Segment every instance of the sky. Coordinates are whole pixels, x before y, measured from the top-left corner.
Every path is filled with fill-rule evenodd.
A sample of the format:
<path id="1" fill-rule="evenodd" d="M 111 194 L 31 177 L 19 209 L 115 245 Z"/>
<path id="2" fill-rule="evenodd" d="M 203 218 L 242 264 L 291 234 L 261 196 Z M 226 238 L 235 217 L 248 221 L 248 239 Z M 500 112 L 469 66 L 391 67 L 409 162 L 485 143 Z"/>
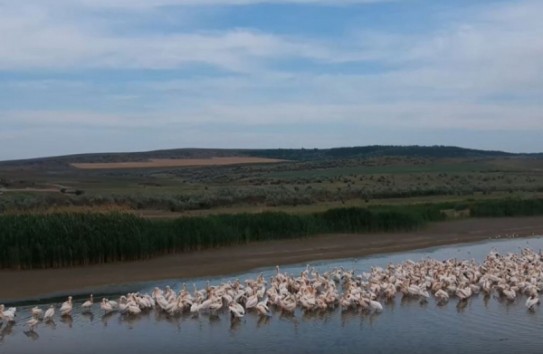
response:
<path id="1" fill-rule="evenodd" d="M 93 152 L 135 151 L 190 147 L 229 148 L 319 148 L 381 144 L 394 145 L 449 145 L 516 152 L 543 152 L 543 0 L 448 0 L 0 0 L 0 160 Z"/>

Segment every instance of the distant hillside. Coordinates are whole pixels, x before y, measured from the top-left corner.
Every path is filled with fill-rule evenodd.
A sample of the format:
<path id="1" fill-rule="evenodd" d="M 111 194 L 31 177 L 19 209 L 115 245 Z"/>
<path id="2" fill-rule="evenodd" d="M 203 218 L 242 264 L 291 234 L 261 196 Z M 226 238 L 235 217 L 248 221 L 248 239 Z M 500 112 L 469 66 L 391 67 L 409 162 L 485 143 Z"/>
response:
<path id="1" fill-rule="evenodd" d="M 197 158 L 225 157 L 240 156 L 256 156 L 254 155 L 244 154 L 240 152 L 242 150 L 230 149 L 197 149 L 188 148 L 184 149 L 180 149 L 158 150 L 142 152 L 103 153 L 78 154 L 40 158 L 19 160 L 1 161 L 0 166 L 11 167 L 21 167 L 25 166 L 54 168 L 55 167 L 67 167 L 74 163 L 98 163 L 121 162 L 130 162 L 145 161 L 151 159 Z"/>
<path id="2" fill-rule="evenodd" d="M 392 156 L 420 157 L 429 158 L 473 158 L 519 156 L 542 157 L 542 154 L 516 154 L 498 151 L 477 150 L 451 146 L 392 146 L 375 145 L 371 146 L 351 147 L 342 147 L 326 149 L 214 149 L 192 149 L 194 148 L 161 150 L 142 152 L 116 153 L 97 153 L 70 155 L 0 162 L 0 167 L 22 167 L 45 168 L 66 167 L 73 163 L 127 162 L 140 161 L 151 159 L 196 158 L 243 156 L 261 157 L 302 161 L 327 160 L 353 158 L 362 158 Z"/>
<path id="3" fill-rule="evenodd" d="M 372 146 L 350 147 L 342 147 L 327 149 L 284 149 L 254 150 L 250 152 L 255 154 L 255 156 L 293 160 L 312 160 L 327 159 L 360 158 L 394 156 L 437 158 L 464 158 L 513 156 L 516 154 L 499 151 L 493 151 L 479 150 L 448 146 L 392 146 L 374 145 Z"/>

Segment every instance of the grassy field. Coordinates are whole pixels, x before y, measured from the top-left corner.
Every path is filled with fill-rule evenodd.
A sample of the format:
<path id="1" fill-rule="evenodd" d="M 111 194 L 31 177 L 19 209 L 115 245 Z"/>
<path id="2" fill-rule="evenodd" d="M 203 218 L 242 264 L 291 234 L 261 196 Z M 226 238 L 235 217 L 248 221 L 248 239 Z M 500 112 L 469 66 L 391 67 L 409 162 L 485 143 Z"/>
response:
<path id="1" fill-rule="evenodd" d="M 415 203 L 510 198 L 535 198 L 543 195 L 543 158 L 539 155 L 520 155 L 445 147 L 388 147 L 342 148 L 323 150 L 198 150 L 192 149 L 124 154 L 101 154 L 79 155 L 21 161 L 0 162 L 0 213 L 32 213 L 56 211 L 80 211 L 121 210 L 152 217 L 267 211 L 285 211 L 295 213 L 310 213 L 337 207 L 410 204 Z M 126 166 L 126 162 L 136 164 L 134 168 L 77 169 L 74 164 L 90 164 L 94 166 Z M 183 161 L 184 166 L 144 165 L 151 161 Z M 207 166 L 194 166 L 198 161 L 218 162 Z M 240 162 L 233 165 L 224 165 L 219 161 Z M 284 159 L 289 161 L 269 160 L 265 159 Z"/>
<path id="2" fill-rule="evenodd" d="M 153 168 L 189 167 L 198 166 L 215 166 L 234 165 L 249 164 L 272 163 L 281 162 L 285 160 L 251 157 L 210 157 L 212 158 L 190 159 L 150 159 L 146 161 L 120 162 L 102 162 L 80 163 L 72 163 L 71 166 L 81 169 L 89 169 L 93 170 L 100 169 L 130 169 Z"/>

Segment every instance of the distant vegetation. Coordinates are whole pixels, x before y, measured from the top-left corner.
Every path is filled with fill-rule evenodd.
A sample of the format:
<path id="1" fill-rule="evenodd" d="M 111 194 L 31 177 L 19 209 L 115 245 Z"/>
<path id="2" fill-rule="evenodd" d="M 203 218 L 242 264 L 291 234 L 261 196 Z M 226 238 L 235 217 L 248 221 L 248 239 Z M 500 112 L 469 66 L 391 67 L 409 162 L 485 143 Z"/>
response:
<path id="1" fill-rule="evenodd" d="M 506 199 L 500 200 L 394 206 L 378 206 L 371 208 L 342 208 L 307 214 L 268 213 L 248 214 L 214 215 L 202 217 L 186 217 L 169 220 L 151 220 L 124 213 L 97 214 L 93 213 L 60 213 L 41 215 L 0 215 L 0 268 L 22 269 L 64 267 L 121 261 L 145 259 L 163 254 L 184 252 L 224 246 L 237 245 L 255 241 L 285 239 L 327 233 L 408 231 L 422 227 L 428 222 L 444 220 L 450 211 L 463 211 L 463 215 L 490 216 L 543 215 L 543 199 L 527 200 Z"/>
<path id="2" fill-rule="evenodd" d="M 374 145 L 370 146 L 350 147 L 342 147 L 326 149 L 225 149 L 173 149 L 142 152 L 112 153 L 98 153 L 70 155 L 9 161 L 0 162 L 0 166 L 62 166 L 66 167 L 73 163 L 95 163 L 144 161 L 150 159 L 174 159 L 249 156 L 303 161 L 333 159 L 381 157 L 386 156 L 418 157 L 429 158 L 471 158 L 517 156 L 537 156 L 541 154 L 516 154 L 499 151 L 469 149 L 451 146 L 399 146 Z"/>
<path id="3" fill-rule="evenodd" d="M 367 146 L 326 149 L 280 149 L 258 150 L 184 149 L 132 153 L 86 154 L 16 161 L 0 162 L 0 213 L 32 213 L 60 209 L 65 210 L 86 208 L 142 211 L 153 210 L 169 213 L 222 210 L 230 208 L 236 212 L 258 208 L 297 208 L 302 212 L 306 207 L 310 213 L 312 208 L 331 204 L 335 207 L 409 202 L 415 198 L 434 202 L 469 198 L 478 199 L 497 199 L 505 196 L 531 198 L 543 195 L 543 158 L 537 154 L 528 155 L 440 146 Z M 277 158 L 289 161 L 263 165 L 257 164 L 226 166 L 150 168 L 140 169 L 83 171 L 72 167 L 70 163 L 140 161 L 152 158 L 203 158 L 216 157 L 247 156 Z"/>
<path id="4" fill-rule="evenodd" d="M 436 158 L 460 158 L 493 157 L 502 157 L 515 155 L 510 153 L 499 151 L 490 151 L 470 149 L 448 146 L 392 146 L 375 145 L 371 146 L 351 147 L 342 147 L 327 149 L 284 149 L 252 150 L 247 153 L 255 156 L 293 160 L 311 160 L 364 158 L 389 156 L 390 157 L 413 157 Z"/>

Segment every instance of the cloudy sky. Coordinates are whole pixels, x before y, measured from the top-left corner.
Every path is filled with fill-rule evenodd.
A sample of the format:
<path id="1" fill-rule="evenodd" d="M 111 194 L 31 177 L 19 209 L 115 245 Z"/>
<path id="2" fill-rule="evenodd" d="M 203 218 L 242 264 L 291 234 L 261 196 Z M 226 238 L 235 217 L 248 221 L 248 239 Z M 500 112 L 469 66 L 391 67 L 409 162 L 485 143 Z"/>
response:
<path id="1" fill-rule="evenodd" d="M 184 147 L 301 148 L 387 144 L 451 145 L 518 152 L 542 152 L 543 144 L 543 0 L 453 0 L 137 0 L 0 0 L 0 160 L 86 152 L 129 151 Z"/>

